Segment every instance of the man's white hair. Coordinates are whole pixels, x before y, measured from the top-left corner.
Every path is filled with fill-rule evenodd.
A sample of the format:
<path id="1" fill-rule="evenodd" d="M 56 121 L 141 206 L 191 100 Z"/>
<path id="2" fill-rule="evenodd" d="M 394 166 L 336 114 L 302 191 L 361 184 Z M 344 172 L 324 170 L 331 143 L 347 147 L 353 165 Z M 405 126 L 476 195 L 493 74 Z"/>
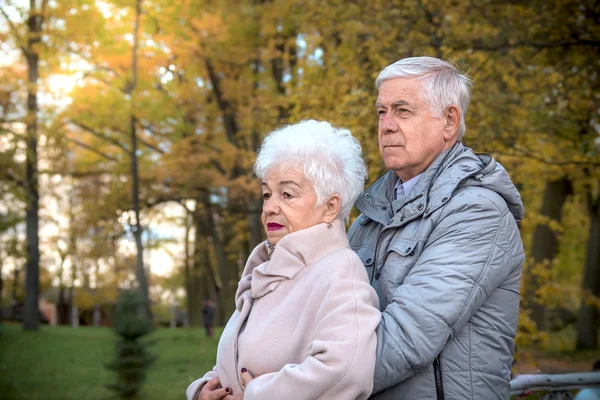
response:
<path id="1" fill-rule="evenodd" d="M 336 128 L 327 122 L 321 122 L 313 120 L 305 120 L 296 124 L 285 126 L 272 132 L 266 136 L 260 149 L 254 166 L 254 170 L 258 178 L 263 179 L 269 170 L 275 167 L 298 167 L 302 169 L 307 180 L 312 184 L 317 196 L 317 206 L 321 205 L 332 195 L 336 193 L 340 195 L 341 205 L 339 216 L 347 223 L 352 206 L 364 188 L 364 182 L 367 177 L 367 171 L 359 141 L 353 137 L 349 130 L 341 128 Z"/>
<path id="2" fill-rule="evenodd" d="M 452 64 L 443 60 L 431 57 L 413 57 L 400 60 L 388 66 L 381 72 L 376 80 L 377 90 L 383 82 L 391 79 L 407 77 L 419 77 L 423 82 L 422 98 L 430 104 L 432 115 L 436 118 L 440 118 L 447 107 L 453 104 L 457 106 L 460 111 L 460 124 L 458 130 L 458 140 L 461 140 L 466 130 L 465 119 L 470 101 L 472 81 L 466 74 L 462 73 Z"/>

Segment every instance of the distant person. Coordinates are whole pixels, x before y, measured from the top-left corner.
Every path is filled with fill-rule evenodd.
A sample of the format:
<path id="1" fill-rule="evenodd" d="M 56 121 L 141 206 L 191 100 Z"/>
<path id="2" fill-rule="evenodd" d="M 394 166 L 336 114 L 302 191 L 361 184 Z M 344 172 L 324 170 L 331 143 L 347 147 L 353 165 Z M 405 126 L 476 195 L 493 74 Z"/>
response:
<path id="1" fill-rule="evenodd" d="M 310 120 L 276 130 L 266 137 L 257 157 L 255 171 L 262 187 L 263 199 L 262 221 L 268 240 L 258 245 L 248 258 L 235 296 L 236 310 L 225 327 L 219 342 L 215 368 L 189 386 L 186 392 L 187 399 L 268 400 L 314 400 L 319 399 L 342 400 L 367 399 L 372 392 L 376 342 L 375 330 L 380 320 L 377 298 L 359 257 L 350 249 L 345 227 L 353 203 L 363 189 L 366 172 L 360 145 L 348 130 L 334 128 L 329 123 Z"/>
<path id="2" fill-rule="evenodd" d="M 206 330 L 206 336 L 212 338 L 214 334 L 213 331 L 213 325 L 215 314 L 215 308 L 214 304 L 211 299 L 206 299 L 204 303 L 203 314 L 203 318 L 204 326 Z"/>
<path id="3" fill-rule="evenodd" d="M 600 387 L 595 387 L 593 388 L 585 388 L 579 391 L 575 396 L 574 400 L 600 400 Z M 600 360 L 595 362 L 593 367 L 593 371 L 600 373 Z"/>
<path id="4" fill-rule="evenodd" d="M 356 206 L 361 213 L 349 230 L 350 245 L 361 258 L 380 300 L 382 319 L 379 326 L 373 400 L 396 399 L 424 400 L 445 399 L 510 399 L 509 383 L 519 311 L 521 270 L 525 256 L 518 226 L 524 212 L 520 195 L 505 169 L 489 154 L 477 154 L 460 142 L 466 130 L 465 117 L 470 100 L 471 80 L 447 61 L 429 57 L 404 58 L 386 67 L 376 80 L 378 94 L 374 109 L 379 119 L 378 142 L 381 157 L 388 171 L 357 199 Z"/>

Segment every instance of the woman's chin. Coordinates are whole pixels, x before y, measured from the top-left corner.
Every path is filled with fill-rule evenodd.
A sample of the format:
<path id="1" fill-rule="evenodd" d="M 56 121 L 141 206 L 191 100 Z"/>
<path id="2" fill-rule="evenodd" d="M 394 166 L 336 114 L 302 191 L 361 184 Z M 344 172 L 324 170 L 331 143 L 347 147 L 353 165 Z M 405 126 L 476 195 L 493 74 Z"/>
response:
<path id="1" fill-rule="evenodd" d="M 281 228 L 280 230 L 274 231 L 269 231 L 267 232 L 267 236 L 269 243 L 273 246 L 274 246 L 282 239 L 285 234 Z"/>

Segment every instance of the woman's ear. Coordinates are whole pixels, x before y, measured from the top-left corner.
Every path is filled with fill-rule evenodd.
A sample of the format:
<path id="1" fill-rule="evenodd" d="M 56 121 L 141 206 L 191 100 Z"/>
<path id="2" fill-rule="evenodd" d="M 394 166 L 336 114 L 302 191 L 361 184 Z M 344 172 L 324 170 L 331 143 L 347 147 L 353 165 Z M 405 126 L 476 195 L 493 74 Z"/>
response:
<path id="1" fill-rule="evenodd" d="M 460 111 L 456 105 L 451 105 L 444 110 L 443 117 L 445 121 L 444 128 L 444 139 L 449 140 L 455 137 L 460 125 Z"/>
<path id="2" fill-rule="evenodd" d="M 329 197 L 325 204 L 326 205 L 325 218 L 327 223 L 332 223 L 336 219 L 339 214 L 341 206 L 341 199 L 339 194 L 335 193 Z"/>

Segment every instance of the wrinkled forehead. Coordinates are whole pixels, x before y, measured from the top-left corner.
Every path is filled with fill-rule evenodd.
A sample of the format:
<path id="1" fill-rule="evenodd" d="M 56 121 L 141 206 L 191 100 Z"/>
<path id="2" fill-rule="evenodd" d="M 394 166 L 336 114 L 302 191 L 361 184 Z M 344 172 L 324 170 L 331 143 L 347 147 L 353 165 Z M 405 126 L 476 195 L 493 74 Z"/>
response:
<path id="1" fill-rule="evenodd" d="M 392 103 L 402 101 L 413 104 L 419 102 L 423 102 L 423 82 L 420 77 L 405 77 L 386 80 L 380 86 L 376 102 L 381 105 L 388 106 Z"/>

